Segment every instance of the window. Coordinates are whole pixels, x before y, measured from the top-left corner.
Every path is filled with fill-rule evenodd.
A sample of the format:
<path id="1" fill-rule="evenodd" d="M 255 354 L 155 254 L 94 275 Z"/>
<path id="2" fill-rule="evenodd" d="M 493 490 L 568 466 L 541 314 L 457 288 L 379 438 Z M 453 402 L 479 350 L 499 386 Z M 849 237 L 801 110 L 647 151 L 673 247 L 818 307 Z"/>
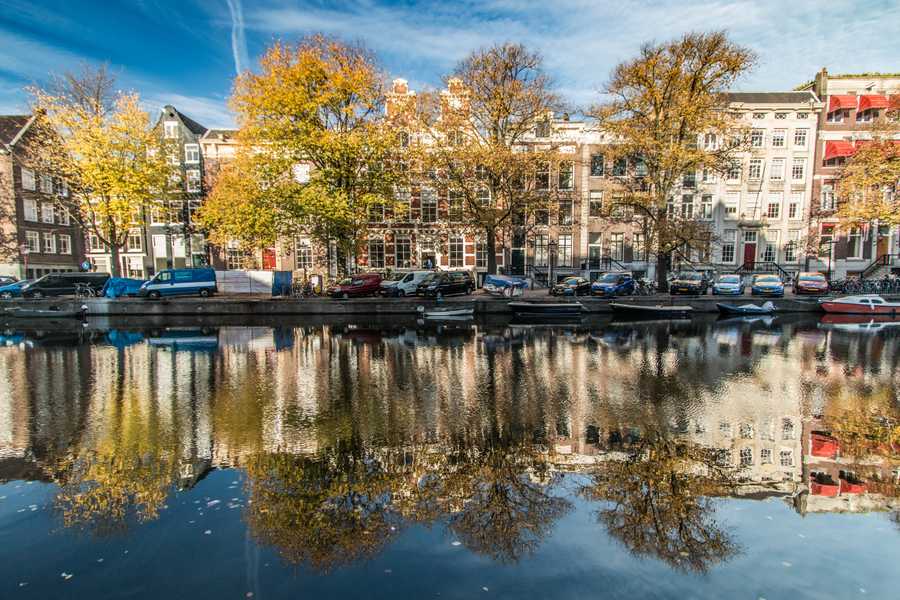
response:
<path id="1" fill-rule="evenodd" d="M 712 150 L 716 149 L 717 145 L 717 138 L 716 134 L 712 133 L 707 133 L 704 137 L 704 147 L 708 150 Z"/>
<path id="2" fill-rule="evenodd" d="M 464 266 L 464 242 L 463 237 L 451 237 L 449 241 L 449 266 L 458 268 Z"/>
<path id="3" fill-rule="evenodd" d="M 777 253 L 778 251 L 778 245 L 780 234 L 781 233 L 777 230 L 770 229 L 766 231 L 765 238 L 765 242 L 762 253 L 761 260 L 765 262 L 776 262 L 778 257 Z"/>
<path id="4" fill-rule="evenodd" d="M 58 185 L 58 194 L 62 197 L 68 197 L 69 193 L 68 185 L 65 180 L 61 180 Z"/>
<path id="5" fill-rule="evenodd" d="M 806 148 L 807 144 L 808 129 L 796 129 L 794 133 L 794 146 L 798 148 Z"/>
<path id="6" fill-rule="evenodd" d="M 723 233 L 723 238 L 721 254 L 721 262 L 727 264 L 733 264 L 735 259 L 735 248 L 736 230 L 732 229 L 726 229 Z"/>
<path id="7" fill-rule="evenodd" d="M 719 423 L 719 431 L 721 435 L 728 437 L 732 437 L 732 432 L 731 423 L 723 421 Z"/>
<path id="8" fill-rule="evenodd" d="M 784 249 L 785 259 L 786 262 L 797 262 L 798 256 L 798 252 L 800 241 L 801 230 L 790 230 L 788 233 L 788 241 L 785 245 Z"/>
<path id="9" fill-rule="evenodd" d="M 635 177 L 643 177 L 647 175 L 647 168 L 646 163 L 642 157 L 636 157 L 632 159 L 633 163 L 633 171 Z"/>
<path id="10" fill-rule="evenodd" d="M 624 260 L 624 233 L 612 233 L 610 236 L 610 256 L 613 260 L 620 261 Z"/>
<path id="11" fill-rule="evenodd" d="M 451 222 L 458 222 L 462 221 L 463 215 L 463 194 L 458 190 L 450 190 L 448 193 L 448 220 Z"/>
<path id="12" fill-rule="evenodd" d="M 836 205 L 835 198 L 834 189 L 832 185 L 823 185 L 820 200 L 820 210 L 834 210 Z"/>
<path id="13" fill-rule="evenodd" d="M 176 121 L 164 121 L 164 137 L 168 139 L 173 139 L 178 137 L 178 125 Z"/>
<path id="14" fill-rule="evenodd" d="M 763 147 L 764 143 L 764 130 L 760 129 L 753 129 L 751 133 L 751 146 L 755 148 L 759 148 Z"/>
<path id="15" fill-rule="evenodd" d="M 58 253 L 62 255 L 72 255 L 71 242 L 71 236 L 67 234 L 59 234 L 58 237 Z"/>
<path id="16" fill-rule="evenodd" d="M 376 201 L 368 206 L 368 221 L 376 223 L 380 223 L 384 222 L 385 218 L 385 207 L 383 203 Z"/>
<path id="17" fill-rule="evenodd" d="M 43 253 L 50 254 L 56 254 L 56 242 L 54 234 L 47 232 L 43 232 Z"/>
<path id="18" fill-rule="evenodd" d="M 782 113 L 775 113 L 774 118 L 777 120 L 785 120 L 787 117 L 787 113 L 786 113 L 780 112 Z"/>
<path id="19" fill-rule="evenodd" d="M 187 183 L 187 191 L 193 193 L 199 193 L 201 189 L 200 171 L 196 169 L 191 169 L 186 171 Z"/>
<path id="20" fill-rule="evenodd" d="M 794 158 L 792 164 L 792 180 L 797 181 L 802 181 L 805 176 L 805 159 L 801 158 Z"/>
<path id="21" fill-rule="evenodd" d="M 754 158 L 750 160 L 749 164 L 748 177 L 751 180 L 757 180 L 761 179 L 762 174 L 763 160 Z"/>
<path id="22" fill-rule="evenodd" d="M 296 258 L 295 265 L 297 269 L 307 270 L 313 267 L 312 247 L 308 239 L 297 238 L 295 242 L 295 248 Z"/>
<path id="23" fill-rule="evenodd" d="M 41 204 L 41 222 L 50 224 L 54 223 L 55 213 L 55 208 L 52 204 L 46 203 Z"/>
<path id="24" fill-rule="evenodd" d="M 567 234 L 568 235 L 559 235 L 558 240 L 557 263 L 560 266 L 571 266 L 572 256 L 572 236 Z"/>
<path id="25" fill-rule="evenodd" d="M 848 258 L 855 259 L 861 258 L 862 254 L 862 236 L 861 229 L 857 227 L 852 227 L 849 231 L 847 237 L 848 251 Z"/>
<path id="26" fill-rule="evenodd" d="M 763 448 L 760 452 L 760 464 L 772 464 L 772 450 L 768 448 Z"/>
<path id="27" fill-rule="evenodd" d="M 788 206 L 788 218 L 794 220 L 802 218 L 802 193 L 796 192 L 791 194 L 791 197 Z"/>
<path id="28" fill-rule="evenodd" d="M 703 183 L 716 183 L 716 173 L 712 169 L 708 169 L 703 169 L 702 174 L 702 179 Z"/>
<path id="29" fill-rule="evenodd" d="M 830 123 L 841 123 L 845 118 L 849 118 L 849 110 L 837 110 L 832 112 L 827 115 L 826 121 Z"/>
<path id="30" fill-rule="evenodd" d="M 563 190 L 570 190 L 574 189 L 574 164 L 570 161 L 564 161 L 559 164 L 558 181 L 558 189 Z"/>
<path id="31" fill-rule="evenodd" d="M 540 138 L 546 138 L 550 136 L 550 122 L 546 119 L 542 119 L 535 124 L 534 133 L 535 137 Z"/>
<path id="32" fill-rule="evenodd" d="M 597 232 L 589 232 L 588 247 L 589 268 L 599 268 L 602 256 L 602 246 L 601 233 Z"/>
<path id="33" fill-rule="evenodd" d="M 614 161 L 612 175 L 619 177 L 625 176 L 627 171 L 627 160 L 624 158 L 619 158 Z"/>
<path id="34" fill-rule="evenodd" d="M 140 228 L 133 228 L 129 230 L 126 247 L 128 252 L 138 252 L 142 251 L 143 242 L 142 231 Z"/>
<path id="35" fill-rule="evenodd" d="M 771 164 L 770 179 L 774 181 L 781 181 L 784 179 L 785 159 L 781 158 L 774 158 Z"/>
<path id="36" fill-rule="evenodd" d="M 682 182 L 682 187 L 689 189 L 694 189 L 696 186 L 696 172 L 688 172 L 683 175 Z"/>
<path id="37" fill-rule="evenodd" d="M 25 168 L 21 168 L 21 183 L 22 189 L 32 191 L 36 190 L 35 174 L 33 170 Z"/>
<path id="38" fill-rule="evenodd" d="M 740 180 L 741 176 L 742 166 L 740 161 L 733 161 L 729 166 L 726 177 L 728 181 L 732 182 Z"/>
<path id="39" fill-rule="evenodd" d="M 766 115 L 766 113 L 762 112 L 754 112 L 751 117 L 755 120 L 760 120 L 765 119 Z"/>
<path id="40" fill-rule="evenodd" d="M 632 246 L 635 260 L 647 260 L 647 250 L 646 237 L 644 233 L 634 233 L 632 236 Z"/>
<path id="41" fill-rule="evenodd" d="M 27 221 L 38 221 L 37 202 L 33 199 L 27 198 L 23 200 L 23 205 L 24 219 Z"/>
<path id="42" fill-rule="evenodd" d="M 548 265 L 548 235 L 536 235 L 534 239 L 534 262 L 535 266 L 544 267 Z"/>
<path id="43" fill-rule="evenodd" d="M 558 225 L 569 226 L 573 224 L 573 201 L 569 198 L 563 198 L 559 200 L 558 207 Z"/>
<path id="44" fill-rule="evenodd" d="M 782 194 L 778 193 L 770 193 L 768 198 L 766 210 L 766 217 L 769 219 L 779 219 L 781 215 Z"/>
<path id="45" fill-rule="evenodd" d="M 240 270 L 248 268 L 252 263 L 252 256 L 250 252 L 243 249 L 236 243 L 232 242 L 226 247 L 225 258 L 226 266 L 227 270 Z"/>
<path id="46" fill-rule="evenodd" d="M 377 269 L 384 268 L 385 264 L 384 255 L 384 240 L 380 237 L 368 239 L 368 266 Z"/>
<path id="47" fill-rule="evenodd" d="M 57 206 L 56 211 L 56 215 L 57 223 L 66 226 L 70 225 L 70 217 L 69 212 L 65 209 Z"/>
<path id="48" fill-rule="evenodd" d="M 794 465 L 793 454 L 793 450 L 780 450 L 780 465 L 783 467 L 791 467 Z"/>
<path id="49" fill-rule="evenodd" d="M 536 179 L 535 186 L 537 190 L 549 190 L 550 186 L 550 164 L 549 163 L 543 163 L 538 169 L 536 173 Z"/>
<path id="50" fill-rule="evenodd" d="M 604 156 L 601 154 L 592 154 L 591 157 L 590 176 L 599 177 L 604 175 Z"/>
<path id="51" fill-rule="evenodd" d="M 747 466 L 751 466 L 753 463 L 753 452 L 752 448 L 748 447 L 740 448 L 740 466 L 744 467 Z"/>
<path id="52" fill-rule="evenodd" d="M 167 163 L 173 166 L 177 166 L 181 164 L 177 151 L 173 149 L 168 152 L 167 157 Z"/>
<path id="53" fill-rule="evenodd" d="M 395 196 L 394 219 L 400 221 L 411 220 L 410 213 L 410 193 L 408 188 L 398 188 L 395 192 Z"/>
<path id="54" fill-rule="evenodd" d="M 34 231 L 26 231 L 26 244 L 27 248 L 30 253 L 40 253 L 40 237 L 38 232 Z"/>
<path id="55" fill-rule="evenodd" d="M 409 237 L 397 237 L 395 240 L 395 257 L 396 267 L 401 268 L 410 268 L 412 264 L 411 242 Z"/>
<path id="56" fill-rule="evenodd" d="M 482 241 L 478 240 L 475 244 L 475 250 L 476 268 L 483 269 L 487 269 L 487 252 L 486 243 Z"/>
<path id="57" fill-rule="evenodd" d="M 699 218 L 704 220 L 708 220 L 712 219 L 713 201 L 712 195 L 706 194 L 701 197 L 701 202 Z"/>
<path id="58" fill-rule="evenodd" d="M 792 420 L 786 418 L 782 420 L 782 440 L 795 440 L 795 427 Z"/>
<path id="59" fill-rule="evenodd" d="M 602 217 L 603 195 L 603 191 L 591 190 L 589 193 L 589 217 Z"/>
<path id="60" fill-rule="evenodd" d="M 858 110 L 856 116 L 856 122 L 870 122 L 879 115 L 877 110 Z"/>
<path id="61" fill-rule="evenodd" d="M 808 117 L 808 113 L 804 112 L 800 112 L 796 113 L 796 118 L 799 119 L 807 119 Z"/>
<path id="62" fill-rule="evenodd" d="M 738 215 L 739 201 L 739 195 L 737 194 L 731 193 L 726 196 L 724 207 L 725 219 L 736 219 Z"/>
<path id="63" fill-rule="evenodd" d="M 682 196 L 681 207 L 681 217 L 684 219 L 692 219 L 694 215 L 693 195 L 687 194 Z"/>
<path id="64" fill-rule="evenodd" d="M 772 136 L 772 148 L 784 148 L 786 143 L 786 129 L 774 129 Z"/>
<path id="65" fill-rule="evenodd" d="M 192 164 L 196 164 L 200 162 L 200 149 L 199 144 L 185 144 L 184 148 L 185 152 L 185 163 Z"/>
<path id="66" fill-rule="evenodd" d="M 53 193 L 53 181 L 51 177 L 47 175 L 40 175 L 40 189 L 41 193 L 49 195 Z"/>
<path id="67" fill-rule="evenodd" d="M 819 256 L 829 256 L 832 254 L 832 250 L 834 234 L 834 226 L 829 224 L 822 224 L 820 229 L 819 246 Z"/>
<path id="68" fill-rule="evenodd" d="M 437 195 L 434 189 L 427 188 L 421 189 L 421 220 L 426 223 L 432 223 L 437 221 Z"/>
<path id="69" fill-rule="evenodd" d="M 106 246 L 100 239 L 97 235 L 93 234 L 89 234 L 88 239 L 88 244 L 90 252 L 104 252 L 107 250 Z"/>
<path id="70" fill-rule="evenodd" d="M 487 206 L 491 204 L 491 192 L 489 188 L 485 187 L 479 187 L 476 191 L 477 200 L 479 204 L 483 206 Z"/>

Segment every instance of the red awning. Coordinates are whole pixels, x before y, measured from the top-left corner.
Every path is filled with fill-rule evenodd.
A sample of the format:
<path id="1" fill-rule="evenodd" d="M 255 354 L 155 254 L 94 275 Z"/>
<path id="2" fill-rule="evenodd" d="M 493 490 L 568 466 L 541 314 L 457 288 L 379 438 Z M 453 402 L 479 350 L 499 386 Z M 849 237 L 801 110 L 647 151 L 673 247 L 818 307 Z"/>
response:
<path id="1" fill-rule="evenodd" d="M 859 110 L 862 111 L 873 109 L 884 109 L 890 107 L 890 103 L 887 97 L 883 95 L 861 95 L 859 101 Z"/>
<path id="2" fill-rule="evenodd" d="M 857 96 L 851 95 L 833 95 L 829 97 L 829 104 L 828 111 L 829 113 L 843 109 L 855 109 L 857 106 Z"/>
<path id="3" fill-rule="evenodd" d="M 852 156 L 855 152 L 856 148 L 852 142 L 844 140 L 825 141 L 825 161 L 835 158 Z"/>

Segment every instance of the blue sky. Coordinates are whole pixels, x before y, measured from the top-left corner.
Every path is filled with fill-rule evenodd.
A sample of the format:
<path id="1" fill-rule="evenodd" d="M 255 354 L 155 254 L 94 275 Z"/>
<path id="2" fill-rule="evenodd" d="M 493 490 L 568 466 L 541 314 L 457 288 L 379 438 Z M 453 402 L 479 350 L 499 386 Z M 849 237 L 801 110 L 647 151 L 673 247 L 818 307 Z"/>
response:
<path id="1" fill-rule="evenodd" d="M 261 0 L 0 0 L 0 114 L 22 112 L 27 104 L 23 86 L 46 79 L 48 73 L 76 67 L 82 62 L 110 62 L 123 88 L 137 90 L 153 110 L 168 102 L 207 126 L 228 126 L 234 123 L 225 105 L 236 70 L 255 67 L 257 58 L 274 39 L 291 40 L 311 32 L 322 32 L 353 40 L 362 40 L 377 53 L 389 75 L 406 77 L 416 89 L 439 86 L 441 79 L 469 50 L 498 41 L 520 41 L 542 52 L 560 91 L 574 107 L 590 104 L 615 64 L 634 55 L 643 41 L 668 39 L 688 30 L 726 28 L 735 40 L 759 52 L 760 66 L 739 85 L 744 90 L 788 89 L 812 77 L 823 65 L 833 72 L 900 71 L 900 3 L 895 0 L 614 0 L 564 0 L 531 2 L 508 0 L 446 2 L 351 0 L 341 2 Z"/>

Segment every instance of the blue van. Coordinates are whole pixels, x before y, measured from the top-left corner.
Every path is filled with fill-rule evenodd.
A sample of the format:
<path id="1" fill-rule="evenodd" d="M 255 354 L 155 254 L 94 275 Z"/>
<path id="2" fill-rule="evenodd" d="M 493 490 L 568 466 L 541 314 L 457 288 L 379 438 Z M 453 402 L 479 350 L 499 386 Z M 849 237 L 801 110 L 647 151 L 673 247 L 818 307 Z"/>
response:
<path id="1" fill-rule="evenodd" d="M 164 296 L 191 295 L 197 294 L 202 297 L 207 297 L 217 292 L 216 278 L 215 271 L 210 268 L 168 269 L 160 271 L 157 275 L 142 285 L 138 293 L 139 296 L 157 299 Z"/>

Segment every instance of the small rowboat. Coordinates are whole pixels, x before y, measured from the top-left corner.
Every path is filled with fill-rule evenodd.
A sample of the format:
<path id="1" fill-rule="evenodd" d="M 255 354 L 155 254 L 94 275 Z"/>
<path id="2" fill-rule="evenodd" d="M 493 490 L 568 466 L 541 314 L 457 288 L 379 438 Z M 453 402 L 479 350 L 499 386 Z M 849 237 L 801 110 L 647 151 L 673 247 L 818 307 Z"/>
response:
<path id="1" fill-rule="evenodd" d="M 83 306 L 79 309 L 70 309 L 64 310 L 57 307 L 51 307 L 47 309 L 37 309 L 17 307 L 5 309 L 4 314 L 9 317 L 16 318 L 83 318 L 86 313 L 87 307 Z"/>
<path id="2" fill-rule="evenodd" d="M 760 306 L 751 303 L 739 305 L 724 303 L 717 303 L 716 305 L 720 313 L 727 315 L 766 315 L 774 313 L 776 309 L 775 305 L 770 300 Z"/>
<path id="3" fill-rule="evenodd" d="M 688 305 L 654 305 L 654 306 L 638 304 L 610 303 L 609 305 L 613 312 L 618 315 L 626 315 L 630 317 L 651 318 L 689 318 L 693 312 L 693 308 Z"/>
<path id="4" fill-rule="evenodd" d="M 474 308 L 470 306 L 471 307 L 451 308 L 429 308 L 419 307 L 419 310 L 426 319 L 453 319 L 457 320 L 461 318 L 471 317 L 474 313 Z"/>
<path id="5" fill-rule="evenodd" d="M 823 299 L 818 302 L 820 306 L 826 313 L 847 314 L 856 314 L 900 316 L 900 302 L 888 302 L 878 295 L 872 294 L 868 295 L 850 296 L 840 298 L 828 299 Z"/>
<path id="6" fill-rule="evenodd" d="M 509 302 L 508 306 L 516 315 L 525 316 L 552 316 L 556 317 L 561 316 L 576 316 L 581 314 L 584 309 L 582 304 L 575 302 L 552 303 L 550 302 Z"/>

